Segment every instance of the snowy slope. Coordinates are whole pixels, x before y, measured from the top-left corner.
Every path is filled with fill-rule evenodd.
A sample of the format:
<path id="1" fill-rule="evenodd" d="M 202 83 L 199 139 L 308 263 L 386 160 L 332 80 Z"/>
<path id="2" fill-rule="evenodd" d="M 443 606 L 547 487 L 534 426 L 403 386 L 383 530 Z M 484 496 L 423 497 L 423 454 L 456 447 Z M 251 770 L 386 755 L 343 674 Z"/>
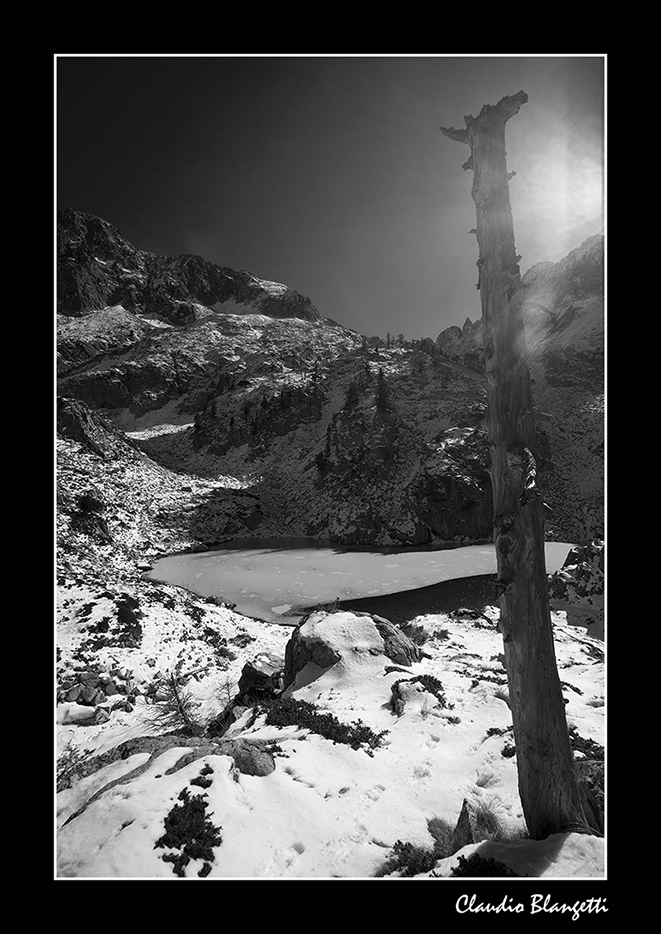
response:
<path id="1" fill-rule="evenodd" d="M 373 750 L 336 743 L 303 727 L 267 725 L 263 712 L 254 719 L 248 710 L 217 743 L 179 738 L 171 748 L 145 750 L 103 766 L 58 793 L 57 874 L 64 878 L 173 878 L 173 864 L 162 859 L 171 850 L 156 845 L 182 792 L 203 796 L 207 818 L 222 838 L 209 859 L 193 859 L 185 868 L 185 878 L 196 877 L 207 862 L 209 878 L 371 878 L 382 869 L 398 840 L 427 848 L 433 845 L 428 823 L 433 818 L 455 826 L 464 802 L 489 818 L 503 842 L 490 843 L 488 851 L 518 873 L 534 876 L 603 878 L 604 840 L 572 834 L 554 844 L 521 840 L 525 829 L 517 789 L 516 757 L 511 755 L 511 721 L 495 610 L 489 610 L 490 621 L 436 615 L 415 621 L 428 632 L 422 659 L 409 668 L 394 665 L 382 654 L 375 654 L 366 618 L 343 612 L 330 617 L 343 631 L 338 643 L 342 661 L 291 693 L 346 723 L 363 723 L 384 740 Z M 253 659 L 265 653 L 283 657 L 291 630 L 237 616 L 225 608 L 206 605 L 197 623 L 176 610 L 153 607 L 143 620 L 143 639 L 140 648 L 97 650 L 95 662 L 127 662 L 144 693 L 137 695 L 132 711 L 116 710 L 109 720 L 92 726 L 75 722 L 80 704 L 59 703 L 58 748 L 86 750 L 87 765 L 125 740 L 154 733 L 150 726 L 158 704 L 147 704 L 148 680 L 183 659 L 184 670 L 198 672 L 189 682 L 202 719 L 220 710 L 239 679 L 246 653 L 219 667 L 207 646 L 194 638 L 199 627 L 212 628 L 229 640 L 241 633 Z M 570 726 L 585 740 L 604 744 L 604 644 L 565 624 L 564 614 L 554 614 L 556 650 Z M 231 737 L 261 742 L 273 751 L 275 768 L 269 775 L 243 775 L 221 745 Z M 407 683 L 403 708 L 397 714 L 390 705 L 392 683 L 428 674 L 442 683 L 443 701 L 414 681 Z M 74 656 L 80 642 L 80 624 L 72 620 L 60 633 L 61 654 Z M 448 876 L 460 857 L 477 848 L 473 843 L 421 875 Z"/>

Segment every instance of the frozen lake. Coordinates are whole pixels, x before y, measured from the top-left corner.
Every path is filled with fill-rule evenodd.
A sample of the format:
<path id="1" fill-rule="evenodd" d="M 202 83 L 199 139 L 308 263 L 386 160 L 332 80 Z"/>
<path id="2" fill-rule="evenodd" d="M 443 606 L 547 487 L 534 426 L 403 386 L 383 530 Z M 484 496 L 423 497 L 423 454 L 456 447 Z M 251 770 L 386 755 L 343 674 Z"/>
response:
<path id="1" fill-rule="evenodd" d="M 317 543 L 313 540 L 272 540 L 235 541 L 217 550 L 194 554 L 179 554 L 160 559 L 146 576 L 150 579 L 182 586 L 200 595 L 236 604 L 237 610 L 248 616 L 293 625 L 308 606 L 336 601 L 352 601 L 417 590 L 447 581 L 496 574 L 495 548 L 492 544 L 476 545 L 444 550 L 433 550 L 429 548 L 403 549 L 349 548 L 337 545 Z M 552 542 L 545 545 L 547 572 L 551 573 L 561 567 L 572 544 Z"/>

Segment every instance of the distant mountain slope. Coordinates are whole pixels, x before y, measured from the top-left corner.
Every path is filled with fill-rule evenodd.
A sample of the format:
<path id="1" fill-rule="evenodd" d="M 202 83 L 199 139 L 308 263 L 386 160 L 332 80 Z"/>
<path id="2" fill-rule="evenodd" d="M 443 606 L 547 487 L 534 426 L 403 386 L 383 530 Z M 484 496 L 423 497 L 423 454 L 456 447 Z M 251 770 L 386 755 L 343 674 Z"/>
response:
<path id="1" fill-rule="evenodd" d="M 557 263 L 540 263 L 528 270 L 522 279 L 527 348 L 540 436 L 546 457 L 545 472 L 542 482 L 546 497 L 554 512 L 548 523 L 573 542 L 603 537 L 604 449 L 604 237 L 592 236 Z M 437 345 L 450 359 L 478 369 L 483 368 L 482 322 L 467 320 L 462 328 L 452 327 L 438 334 Z"/>
<path id="2" fill-rule="evenodd" d="M 446 330 L 437 339 L 384 345 L 321 317 L 310 301 L 290 288 L 190 257 L 159 257 L 134 249 L 111 224 L 89 215 L 64 210 L 60 218 L 60 314 L 58 318 L 58 395 L 99 413 L 165 470 L 202 478 L 233 477 L 256 498 L 245 527 L 210 495 L 189 504 L 186 523 L 191 542 L 208 546 L 242 533 L 282 536 L 308 535 L 350 544 L 392 544 L 455 543 L 490 539 L 492 526 L 488 444 L 482 423 L 486 404 L 480 322 Z M 554 512 L 549 523 L 550 537 L 578 542 L 603 535 L 602 489 L 603 303 L 599 273 L 604 242 L 593 237 L 559 264 L 540 264 L 524 276 L 529 355 L 540 419 L 540 452 L 546 468 L 542 489 Z"/>
<path id="3" fill-rule="evenodd" d="M 282 284 L 260 279 L 248 272 L 219 266 L 195 255 L 161 256 L 135 249 L 114 226 L 99 218 L 67 208 L 58 213 L 58 313 L 70 316 L 78 316 L 116 304 L 137 313 L 158 315 L 175 324 L 195 320 L 195 304 L 211 307 L 226 306 L 234 313 L 260 313 L 275 317 L 296 317 L 316 322 L 322 317 L 308 298 Z"/>

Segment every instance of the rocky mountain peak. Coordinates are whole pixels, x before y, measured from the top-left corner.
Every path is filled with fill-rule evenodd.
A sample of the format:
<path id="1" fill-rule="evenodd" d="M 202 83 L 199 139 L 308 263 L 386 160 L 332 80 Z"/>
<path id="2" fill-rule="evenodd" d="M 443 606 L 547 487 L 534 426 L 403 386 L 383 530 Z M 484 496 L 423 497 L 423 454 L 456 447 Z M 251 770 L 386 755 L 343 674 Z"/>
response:
<path id="1" fill-rule="evenodd" d="M 298 318 L 312 322 L 324 320 L 310 299 L 286 285 L 260 279 L 249 272 L 220 266 L 195 255 L 161 256 L 136 249 L 112 224 L 95 216 L 67 208 L 58 213 L 58 286 L 57 309 L 60 314 L 77 317 L 114 305 L 120 305 L 138 314 L 156 315 L 177 326 L 195 320 L 198 316 L 197 305 L 234 314 L 261 314 L 279 318 Z"/>
<path id="2" fill-rule="evenodd" d="M 604 237 L 600 234 L 588 238 L 558 262 L 554 263 L 539 263 L 530 268 L 522 278 L 522 285 L 525 290 L 527 300 L 536 302 L 550 311 L 561 310 L 573 301 L 582 300 L 594 294 L 603 294 L 604 280 Z"/>

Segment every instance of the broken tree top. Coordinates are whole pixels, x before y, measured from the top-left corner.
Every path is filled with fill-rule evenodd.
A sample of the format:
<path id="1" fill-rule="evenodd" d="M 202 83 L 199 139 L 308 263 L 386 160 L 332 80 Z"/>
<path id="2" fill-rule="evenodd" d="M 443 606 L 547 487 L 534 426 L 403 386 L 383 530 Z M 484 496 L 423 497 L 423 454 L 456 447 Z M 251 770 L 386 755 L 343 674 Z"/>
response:
<path id="1" fill-rule="evenodd" d="M 440 127 L 441 132 L 451 139 L 470 145 L 470 138 L 471 132 L 484 126 L 493 115 L 498 115 L 506 122 L 519 111 L 520 107 L 528 101 L 528 95 L 522 90 L 513 95 L 504 97 L 495 105 L 485 104 L 476 119 L 471 114 L 464 117 L 466 128 L 458 129 L 451 127 Z"/>

